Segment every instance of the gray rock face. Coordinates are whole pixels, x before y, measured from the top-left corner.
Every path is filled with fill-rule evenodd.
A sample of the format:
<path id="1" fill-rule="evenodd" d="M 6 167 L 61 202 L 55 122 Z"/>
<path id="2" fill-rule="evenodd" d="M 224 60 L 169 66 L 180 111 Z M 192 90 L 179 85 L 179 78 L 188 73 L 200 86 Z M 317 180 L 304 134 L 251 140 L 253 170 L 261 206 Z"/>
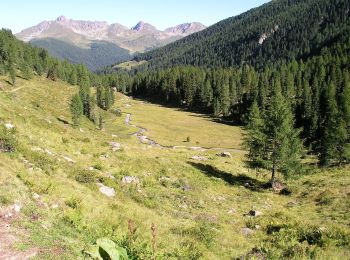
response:
<path id="1" fill-rule="evenodd" d="M 114 197 L 116 194 L 115 189 L 104 185 L 101 183 L 97 183 L 97 186 L 99 186 L 99 190 L 100 192 L 108 197 Z"/>

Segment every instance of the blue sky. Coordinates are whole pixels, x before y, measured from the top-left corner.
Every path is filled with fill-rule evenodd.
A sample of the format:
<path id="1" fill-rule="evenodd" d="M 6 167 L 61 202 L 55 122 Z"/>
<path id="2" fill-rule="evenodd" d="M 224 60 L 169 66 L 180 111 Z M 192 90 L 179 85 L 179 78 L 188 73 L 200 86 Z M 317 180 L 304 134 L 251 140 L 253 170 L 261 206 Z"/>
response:
<path id="1" fill-rule="evenodd" d="M 74 19 L 106 21 L 109 23 L 117 22 L 130 27 L 134 25 L 141 20 L 148 22 L 160 29 L 164 29 L 177 24 L 196 21 L 201 22 L 206 25 L 211 25 L 221 20 L 238 14 L 269 1 L 267 0 L 130 0 L 132 1 L 120 0 L 1 0 L 1 5 L 2 13 L 0 17 L 0 27 L 9 28 L 15 33 L 34 25 L 44 20 L 53 20 L 61 15 Z"/>

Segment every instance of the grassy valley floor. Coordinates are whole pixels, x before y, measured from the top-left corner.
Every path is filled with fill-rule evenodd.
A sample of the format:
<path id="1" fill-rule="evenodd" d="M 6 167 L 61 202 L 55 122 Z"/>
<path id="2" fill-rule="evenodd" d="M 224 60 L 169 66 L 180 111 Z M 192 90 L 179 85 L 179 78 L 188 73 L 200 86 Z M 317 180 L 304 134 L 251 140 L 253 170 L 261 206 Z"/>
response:
<path id="1" fill-rule="evenodd" d="M 311 169 L 308 174 L 288 180 L 290 195 L 281 195 L 262 188 L 269 178 L 269 173 L 248 171 L 244 164 L 245 152 L 241 150 L 242 130 L 238 127 L 217 123 L 205 116 L 163 107 L 118 95 L 116 105 L 123 112 L 120 117 L 111 112 L 102 112 L 105 123 L 102 131 L 85 118 L 79 128 L 72 128 L 68 104 L 71 96 L 79 89 L 60 82 L 53 82 L 39 76 L 29 81 L 19 79 L 14 88 L 2 77 L 0 81 L 0 123 L 15 125 L 18 148 L 15 153 L 0 153 L 0 224 L 3 237 L 14 238 L 1 241 L 0 254 L 22 254 L 39 259 L 76 259 L 89 257 L 85 254 L 98 238 L 108 237 L 127 249 L 130 257 L 144 259 L 210 259 L 261 258 L 318 258 L 329 259 L 350 258 L 350 167 L 317 170 Z M 115 196 L 110 198 L 99 191 L 101 187 L 114 188 Z M 228 158 L 216 155 L 229 150 L 232 156 Z M 150 231 L 153 223 L 155 231 Z"/>

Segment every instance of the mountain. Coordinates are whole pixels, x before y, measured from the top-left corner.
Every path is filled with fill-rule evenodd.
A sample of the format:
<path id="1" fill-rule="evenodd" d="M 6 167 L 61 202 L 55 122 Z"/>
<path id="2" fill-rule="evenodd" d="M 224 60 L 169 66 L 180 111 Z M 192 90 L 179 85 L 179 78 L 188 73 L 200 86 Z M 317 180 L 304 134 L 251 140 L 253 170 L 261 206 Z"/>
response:
<path id="1" fill-rule="evenodd" d="M 55 21 L 44 21 L 35 26 L 26 29 L 17 34 L 16 37 L 21 40 L 32 43 L 37 46 L 45 48 L 49 50 L 50 54 L 60 58 L 68 58 L 71 62 L 78 63 L 84 63 L 88 65 L 90 69 L 94 69 L 102 64 L 105 66 L 130 58 L 126 53 L 142 52 L 162 46 L 206 28 L 205 26 L 199 23 L 188 23 L 169 28 L 164 31 L 159 30 L 151 24 L 141 21 L 131 28 L 115 23 L 110 25 L 106 22 L 100 21 L 84 21 L 69 19 L 64 16 L 60 16 Z M 100 49 L 106 56 L 116 58 L 104 62 L 104 58 L 100 58 L 95 55 L 89 55 L 93 46 L 98 45 Z M 79 53 L 84 52 L 87 56 L 76 55 L 73 57 L 67 53 L 72 53 L 80 47 Z M 96 60 L 96 63 L 92 64 L 86 60 Z M 108 49 L 102 50 L 104 45 Z M 66 56 L 60 54 L 66 52 Z M 114 55 L 119 53 L 122 55 Z"/>
<path id="2" fill-rule="evenodd" d="M 136 61 L 144 60 L 148 61 L 148 68 L 170 67 L 180 65 L 186 65 L 220 67 L 238 66 L 242 64 L 247 63 L 259 68 L 283 60 L 300 59 L 312 56 L 324 47 L 336 42 L 338 38 L 349 34 L 350 22 L 349 16 L 350 4 L 348 0 L 275 0 L 237 16 L 226 19 L 206 29 L 163 47 L 134 57 Z M 170 30 L 174 32 L 181 32 L 181 27 Z"/>

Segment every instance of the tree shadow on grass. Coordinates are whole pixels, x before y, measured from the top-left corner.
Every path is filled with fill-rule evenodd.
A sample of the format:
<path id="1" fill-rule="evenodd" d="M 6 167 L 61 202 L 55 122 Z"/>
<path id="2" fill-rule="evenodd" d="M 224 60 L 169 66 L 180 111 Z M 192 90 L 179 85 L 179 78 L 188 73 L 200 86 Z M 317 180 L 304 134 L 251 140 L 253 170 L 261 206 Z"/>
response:
<path id="1" fill-rule="evenodd" d="M 222 171 L 208 164 L 197 163 L 193 162 L 188 162 L 188 164 L 199 170 L 207 176 L 209 177 L 213 177 L 218 178 L 224 181 L 228 184 L 235 186 L 244 186 L 244 187 L 253 191 L 258 191 L 258 192 L 262 191 L 267 188 L 266 187 L 266 183 L 255 179 L 248 176 L 244 174 L 234 175 L 231 174 L 224 171 Z"/>

